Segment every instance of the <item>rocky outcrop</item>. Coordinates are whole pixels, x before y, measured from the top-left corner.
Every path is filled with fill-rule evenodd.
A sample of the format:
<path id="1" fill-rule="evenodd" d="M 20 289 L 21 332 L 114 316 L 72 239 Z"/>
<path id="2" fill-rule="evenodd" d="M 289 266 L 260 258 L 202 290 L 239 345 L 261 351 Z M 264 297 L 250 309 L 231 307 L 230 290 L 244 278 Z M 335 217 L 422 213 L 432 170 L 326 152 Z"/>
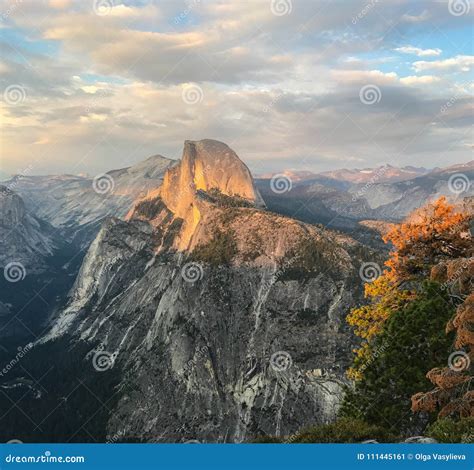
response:
<path id="1" fill-rule="evenodd" d="M 185 141 L 182 159 L 180 164 L 166 173 L 161 190 L 161 196 L 170 209 L 178 211 L 187 205 L 186 193 L 194 194 L 199 191 L 209 192 L 214 189 L 227 196 L 243 198 L 257 205 L 264 204 L 254 185 L 252 177 L 247 167 L 227 145 L 221 142 L 206 139 L 199 141 Z"/>

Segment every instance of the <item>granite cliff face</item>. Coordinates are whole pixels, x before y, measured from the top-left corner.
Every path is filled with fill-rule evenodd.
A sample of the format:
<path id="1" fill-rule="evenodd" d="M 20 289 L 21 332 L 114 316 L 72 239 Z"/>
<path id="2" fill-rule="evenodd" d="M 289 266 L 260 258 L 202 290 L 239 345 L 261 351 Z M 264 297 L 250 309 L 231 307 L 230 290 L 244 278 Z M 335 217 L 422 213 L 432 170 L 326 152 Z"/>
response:
<path id="1" fill-rule="evenodd" d="M 351 238 L 265 211 L 248 169 L 226 145 L 215 141 L 186 142 L 181 163 L 166 172 L 162 186 L 137 202 L 126 221 L 111 219 L 105 223 L 87 253 L 67 307 L 58 313 L 48 333 L 36 347 L 39 354 L 60 342 L 67 342 L 69 354 L 80 356 L 83 374 L 114 374 L 118 382 L 113 388 L 116 400 L 97 435 L 120 436 L 120 441 L 179 442 L 195 439 L 207 442 L 240 442 L 261 434 L 288 435 L 307 425 L 334 419 L 341 398 L 345 369 L 350 361 L 353 340 L 344 320 L 348 310 L 362 295 L 362 282 L 358 274 L 361 263 L 374 256 Z"/>
<path id="2" fill-rule="evenodd" d="M 57 236 L 49 225 L 26 210 L 25 205 L 21 197 L 13 191 L 4 186 L 0 186 L 0 238 L 2 242 L 2 248 L 0 251 L 0 267 L 4 267 L 10 262 L 20 262 L 25 265 L 29 266 L 31 270 L 37 272 L 45 268 L 44 258 L 52 255 L 58 244 Z"/>

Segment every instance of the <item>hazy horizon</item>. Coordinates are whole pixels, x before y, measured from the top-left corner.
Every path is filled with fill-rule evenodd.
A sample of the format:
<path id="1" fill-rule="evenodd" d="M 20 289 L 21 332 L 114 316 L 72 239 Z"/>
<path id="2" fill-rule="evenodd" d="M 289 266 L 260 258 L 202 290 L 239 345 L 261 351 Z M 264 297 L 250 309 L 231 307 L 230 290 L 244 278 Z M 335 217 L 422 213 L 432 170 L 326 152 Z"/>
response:
<path id="1" fill-rule="evenodd" d="M 341 166 L 319 171 L 314 171 L 307 169 L 301 169 L 288 167 L 282 168 L 272 171 L 263 171 L 257 172 L 253 171 L 251 165 L 249 168 L 254 178 L 264 178 L 273 174 L 289 172 L 304 172 L 318 174 L 332 171 L 345 170 L 353 171 L 360 170 L 360 171 L 379 168 L 386 166 L 390 166 L 401 169 L 406 168 L 410 168 L 423 169 L 429 172 L 437 169 L 441 169 L 457 165 L 472 163 L 474 160 L 470 159 L 464 162 L 456 162 L 441 166 L 419 166 L 415 164 L 399 165 L 393 164 L 389 162 L 383 162 L 375 166 Z M 93 172 L 61 173 L 35 173 L 31 167 L 27 167 L 15 173 L 9 173 L 3 172 L 0 168 L 0 182 L 5 181 L 17 176 L 73 176 L 92 177 L 96 176 Z M 117 171 L 132 167 L 151 158 L 158 156 L 164 157 L 177 162 L 181 159 L 181 156 L 177 157 L 170 157 L 165 155 L 159 154 L 150 155 L 130 164 L 129 166 L 105 169 L 105 173 L 110 172 Z M 246 163 L 245 160 L 241 159 Z"/>

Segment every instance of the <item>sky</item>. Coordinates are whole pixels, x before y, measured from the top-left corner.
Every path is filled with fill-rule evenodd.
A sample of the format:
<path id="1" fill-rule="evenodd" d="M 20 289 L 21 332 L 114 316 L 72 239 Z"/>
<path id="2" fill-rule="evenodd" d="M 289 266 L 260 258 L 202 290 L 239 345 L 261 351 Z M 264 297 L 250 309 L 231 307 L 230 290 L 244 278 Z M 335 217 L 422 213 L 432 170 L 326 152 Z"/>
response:
<path id="1" fill-rule="evenodd" d="M 473 160 L 473 30 L 474 2 L 467 0 L 432 1 L 418 0 L 243 0 L 133 1 L 111 0 L 0 0 L 0 93 L 1 99 L 0 174 L 98 174 L 112 169 L 126 167 L 155 154 L 180 159 L 184 140 L 215 139 L 228 143 L 255 174 L 288 170 L 322 171 L 340 168 L 363 168 L 386 164 L 436 167 Z"/>

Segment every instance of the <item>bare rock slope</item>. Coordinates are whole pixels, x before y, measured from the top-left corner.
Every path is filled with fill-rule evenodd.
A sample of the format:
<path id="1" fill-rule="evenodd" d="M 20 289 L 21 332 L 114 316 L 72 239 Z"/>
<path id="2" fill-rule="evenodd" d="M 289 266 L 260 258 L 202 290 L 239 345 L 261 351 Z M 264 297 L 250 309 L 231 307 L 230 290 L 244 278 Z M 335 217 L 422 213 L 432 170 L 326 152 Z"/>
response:
<path id="1" fill-rule="evenodd" d="M 20 196 L 10 189 L 4 186 L 0 186 L 0 239 L 2 243 L 0 253 L 0 267 L 3 268 L 11 262 L 20 263 L 32 272 L 41 272 L 45 267 L 45 259 L 53 254 L 54 250 L 58 247 L 58 238 L 51 226 L 29 212 L 26 208 L 24 202 Z"/>

